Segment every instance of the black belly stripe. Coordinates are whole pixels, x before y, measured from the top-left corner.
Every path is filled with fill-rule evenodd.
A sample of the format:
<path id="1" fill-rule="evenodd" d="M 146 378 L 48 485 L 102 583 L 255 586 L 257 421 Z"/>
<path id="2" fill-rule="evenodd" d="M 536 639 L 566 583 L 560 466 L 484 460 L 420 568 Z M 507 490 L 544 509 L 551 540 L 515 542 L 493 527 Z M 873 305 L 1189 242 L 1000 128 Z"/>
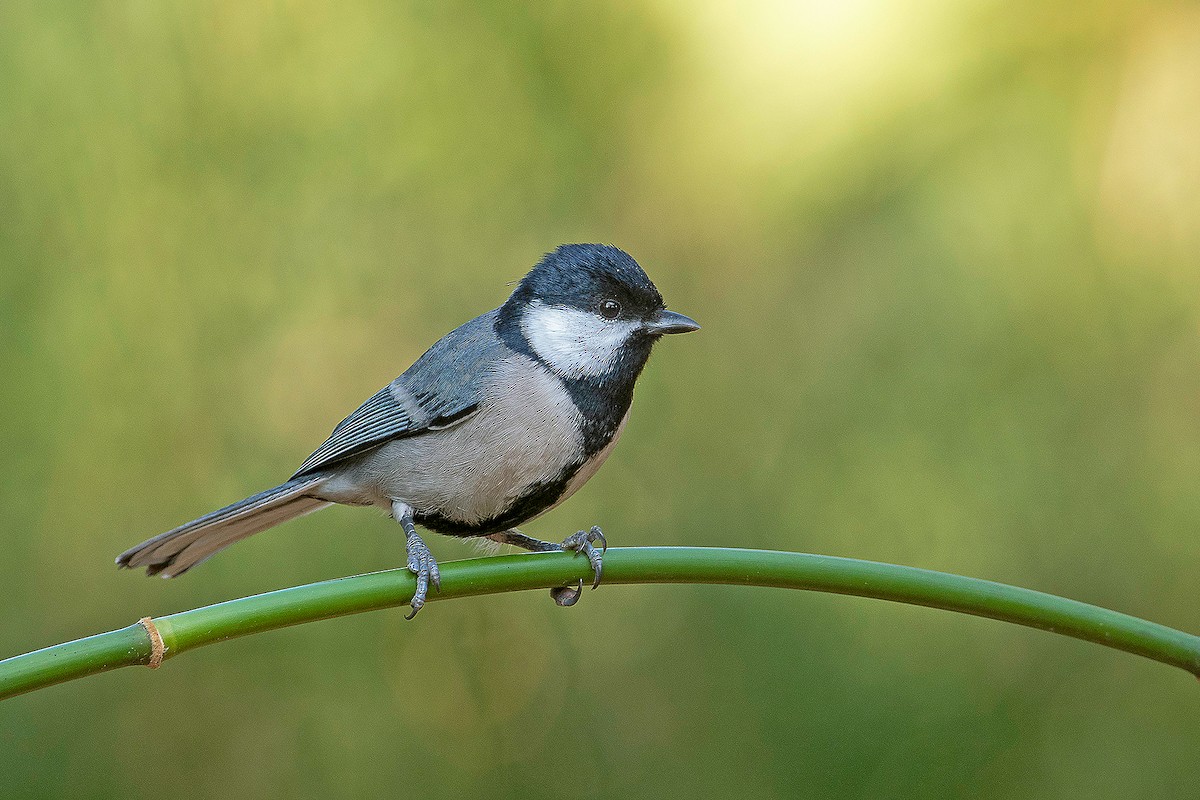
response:
<path id="1" fill-rule="evenodd" d="M 414 522 L 438 533 L 466 538 L 484 536 L 508 530 L 527 521 L 554 506 L 562 496 L 570 481 L 582 466 L 582 461 L 565 469 L 553 479 L 534 484 L 498 516 L 472 523 L 467 523 L 437 513 L 427 514 L 418 513 L 414 515 Z"/>

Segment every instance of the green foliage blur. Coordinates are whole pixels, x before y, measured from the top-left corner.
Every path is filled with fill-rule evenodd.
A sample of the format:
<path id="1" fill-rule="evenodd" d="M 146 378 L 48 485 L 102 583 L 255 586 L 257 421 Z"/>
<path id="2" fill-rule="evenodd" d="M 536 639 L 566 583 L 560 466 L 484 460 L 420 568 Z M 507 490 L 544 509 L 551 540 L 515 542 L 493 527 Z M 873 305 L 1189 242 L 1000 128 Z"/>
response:
<path id="1" fill-rule="evenodd" d="M 615 242 L 641 261 L 673 307 L 699 319 L 703 332 L 662 342 L 643 377 L 626 437 L 589 487 L 526 530 L 551 539 L 599 522 L 613 543 L 727 545 L 809 551 L 904 563 L 1021 584 L 1200 631 L 1200 12 L 1194 4 L 608 0 L 555 4 L 413 2 L 5 3 L 0 11 L 0 508 L 4 656 L 242 594 L 401 565 L 404 544 L 393 522 L 372 511 L 333 508 L 242 543 L 176 582 L 115 570 L 112 557 L 135 542 L 285 478 L 338 421 L 452 327 L 494 306 L 541 253 L 564 241 Z M 604 587 L 563 611 L 542 592 L 432 605 L 412 624 L 397 610 L 301 627 L 190 653 L 155 673 L 129 668 L 0 704 L 0 792 L 6 797 L 653 797 L 1185 797 L 1200 777 L 1200 686 L 1183 672 L 1083 643 L 979 619 L 850 598 L 734 588 Z M 476 555 L 472 545 L 437 537 L 430 544 L 443 561 Z"/>

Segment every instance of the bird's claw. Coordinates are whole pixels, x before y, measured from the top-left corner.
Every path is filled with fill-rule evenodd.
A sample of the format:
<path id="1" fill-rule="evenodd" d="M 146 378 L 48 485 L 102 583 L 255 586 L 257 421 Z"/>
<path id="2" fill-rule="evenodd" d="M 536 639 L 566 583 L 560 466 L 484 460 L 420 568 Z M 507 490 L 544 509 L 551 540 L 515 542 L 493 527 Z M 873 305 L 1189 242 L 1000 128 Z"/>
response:
<path id="1" fill-rule="evenodd" d="M 602 568 L 602 557 L 607 548 L 606 539 L 598 526 L 594 526 L 588 531 L 579 531 L 566 538 L 562 543 L 563 549 L 585 554 L 588 558 L 594 573 L 593 590 L 600 584 Z M 598 542 L 599 548 L 595 547 Z"/>
<path id="2" fill-rule="evenodd" d="M 568 607 L 574 605 L 578 600 L 582 592 L 583 586 L 583 581 L 579 580 L 576 586 L 553 587 L 550 591 L 550 595 L 556 604 L 563 607 Z"/>
<path id="3" fill-rule="evenodd" d="M 566 538 L 561 545 L 564 551 L 572 551 L 586 555 L 594 573 L 592 588 L 595 589 L 600 584 L 602 571 L 602 557 L 607 548 L 606 539 L 598 526 L 593 526 L 590 530 L 577 532 Z M 553 599 L 560 606 L 571 606 L 577 602 L 582 591 L 584 581 L 580 580 L 577 586 L 555 587 L 550 592 Z"/>
<path id="4" fill-rule="evenodd" d="M 423 541 L 417 535 L 409 535 L 406 542 L 407 556 L 407 567 L 416 577 L 416 588 L 410 603 L 412 611 L 405 618 L 411 621 L 426 603 L 428 587 L 431 583 L 436 591 L 440 591 L 440 574 L 438 566 L 430 551 Z"/>

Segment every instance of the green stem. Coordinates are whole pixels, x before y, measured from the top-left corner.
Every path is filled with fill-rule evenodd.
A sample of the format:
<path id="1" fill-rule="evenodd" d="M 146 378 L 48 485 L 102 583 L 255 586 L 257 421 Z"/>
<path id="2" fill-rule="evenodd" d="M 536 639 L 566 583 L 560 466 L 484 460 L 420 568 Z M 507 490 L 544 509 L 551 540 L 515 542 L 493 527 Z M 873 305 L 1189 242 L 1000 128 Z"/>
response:
<path id="1" fill-rule="evenodd" d="M 1110 610 L 1040 592 L 972 578 L 897 565 L 809 554 L 716 548 L 648 547 L 609 549 L 604 560 L 604 585 L 659 583 L 731 584 L 809 590 L 862 596 L 932 607 L 1006 621 L 1078 638 L 1169 664 L 1200 676 L 1200 637 Z M 202 645 L 310 621 L 407 604 L 416 584 L 407 570 L 392 570 L 279 590 L 153 619 L 170 658 Z M 142 624 L 54 646 L 0 661 L 0 699 L 119 667 L 149 664 L 152 654 L 151 636 Z M 441 591 L 430 596 L 431 601 L 566 585 L 588 576 L 586 561 L 566 552 L 490 557 L 447 563 L 441 569 Z"/>

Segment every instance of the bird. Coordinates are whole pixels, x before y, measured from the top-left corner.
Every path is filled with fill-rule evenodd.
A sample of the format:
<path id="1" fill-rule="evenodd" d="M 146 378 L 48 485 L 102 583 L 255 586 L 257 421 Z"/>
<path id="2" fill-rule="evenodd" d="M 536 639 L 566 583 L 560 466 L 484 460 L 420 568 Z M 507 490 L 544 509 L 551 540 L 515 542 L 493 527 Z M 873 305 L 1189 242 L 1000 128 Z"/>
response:
<path id="1" fill-rule="evenodd" d="M 690 317 L 667 309 L 662 296 L 638 262 L 618 247 L 599 244 L 563 244 L 545 255 L 520 281 L 504 303 L 447 333 L 399 376 L 344 419 L 286 482 L 164 532 L 120 554 L 115 561 L 122 568 L 145 568 L 147 576 L 176 577 L 234 543 L 273 526 L 335 504 L 382 507 L 405 533 L 406 564 L 417 580 L 408 620 L 426 604 L 429 587 L 440 590 L 440 568 L 415 526 L 454 537 L 481 538 L 535 552 L 568 551 L 588 557 L 595 589 L 600 583 L 606 539 L 600 527 L 580 530 L 557 543 L 526 536 L 516 528 L 559 505 L 590 479 L 609 456 L 627 424 L 636 383 L 656 343 L 665 335 L 697 331 L 700 326 Z M 583 589 L 583 581 L 550 590 L 558 605 L 574 605 Z"/>

